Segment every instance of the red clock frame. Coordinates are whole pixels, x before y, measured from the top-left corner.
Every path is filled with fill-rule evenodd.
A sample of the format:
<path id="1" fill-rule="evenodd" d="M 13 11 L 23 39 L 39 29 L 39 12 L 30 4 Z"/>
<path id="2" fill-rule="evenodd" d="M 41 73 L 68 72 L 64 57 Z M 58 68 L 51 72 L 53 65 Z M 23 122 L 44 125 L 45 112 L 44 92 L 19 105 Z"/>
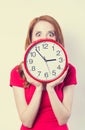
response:
<path id="1" fill-rule="evenodd" d="M 50 39 L 40 39 L 38 40 L 37 40 L 30 44 L 27 49 L 24 56 L 24 64 L 26 71 L 28 74 L 29 75 L 35 80 L 36 80 L 43 83 L 48 83 L 56 80 L 60 78 L 64 73 L 68 66 L 68 59 L 67 54 L 64 48 L 61 44 L 54 40 Z M 65 55 L 66 61 L 65 67 L 64 68 L 61 74 L 57 77 L 52 80 L 41 80 L 33 76 L 29 71 L 27 67 L 26 62 L 27 56 L 31 48 L 35 45 L 40 43 L 41 42 L 54 42 L 52 43 L 59 45 L 57 46 L 61 46 L 60 47 L 63 51 Z"/>

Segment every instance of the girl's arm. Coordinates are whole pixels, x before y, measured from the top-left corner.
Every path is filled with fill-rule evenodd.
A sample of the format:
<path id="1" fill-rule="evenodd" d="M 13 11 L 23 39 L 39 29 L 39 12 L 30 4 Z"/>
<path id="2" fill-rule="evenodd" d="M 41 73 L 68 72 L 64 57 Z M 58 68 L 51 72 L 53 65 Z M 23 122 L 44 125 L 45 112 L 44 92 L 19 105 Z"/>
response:
<path id="1" fill-rule="evenodd" d="M 27 127 L 31 128 L 33 124 L 36 117 L 37 113 L 39 109 L 41 99 L 42 91 L 42 86 L 40 86 L 36 87 L 35 91 L 31 100 L 29 104 L 27 105 L 25 97 L 24 89 L 22 88 L 20 88 L 16 86 L 12 88 L 14 89 L 13 90 L 15 99 L 16 106 L 19 114 L 19 116 L 23 124 Z"/>
<path id="2" fill-rule="evenodd" d="M 63 94 L 64 95 L 62 103 L 61 101 L 60 101 L 53 87 L 48 86 L 47 89 L 47 90 L 51 104 L 53 111 L 60 125 L 66 124 L 71 114 L 72 104 L 73 100 L 74 86 L 75 85 L 70 85 L 72 86 L 68 86 L 64 87 Z"/>
<path id="3" fill-rule="evenodd" d="M 20 118 L 23 124 L 28 127 L 31 128 L 34 122 L 39 109 L 40 104 L 41 100 L 42 93 L 43 89 L 43 87 L 42 83 L 39 82 L 35 80 L 28 75 L 26 71 L 23 62 L 22 64 L 22 69 L 28 82 L 31 84 L 33 84 L 36 88 L 33 95 L 31 100 L 29 104 L 26 103 L 24 88 L 14 87 L 13 88 L 14 95 L 17 108 Z"/>

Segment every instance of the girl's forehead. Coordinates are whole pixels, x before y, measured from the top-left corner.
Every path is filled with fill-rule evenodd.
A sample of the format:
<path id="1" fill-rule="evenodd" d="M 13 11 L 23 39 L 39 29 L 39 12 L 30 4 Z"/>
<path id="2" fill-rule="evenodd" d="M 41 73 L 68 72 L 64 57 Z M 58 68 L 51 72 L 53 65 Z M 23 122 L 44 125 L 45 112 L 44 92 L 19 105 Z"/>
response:
<path id="1" fill-rule="evenodd" d="M 42 20 L 38 21 L 35 25 L 35 26 L 38 25 L 42 25 L 40 24 L 44 25 L 48 25 L 46 24 L 53 26 L 52 23 L 49 22 L 45 20 Z"/>
<path id="2" fill-rule="evenodd" d="M 42 21 L 37 22 L 34 27 L 33 30 L 40 29 L 49 29 L 47 28 L 54 30 L 54 26 L 49 22 L 44 20 L 40 20 Z"/>

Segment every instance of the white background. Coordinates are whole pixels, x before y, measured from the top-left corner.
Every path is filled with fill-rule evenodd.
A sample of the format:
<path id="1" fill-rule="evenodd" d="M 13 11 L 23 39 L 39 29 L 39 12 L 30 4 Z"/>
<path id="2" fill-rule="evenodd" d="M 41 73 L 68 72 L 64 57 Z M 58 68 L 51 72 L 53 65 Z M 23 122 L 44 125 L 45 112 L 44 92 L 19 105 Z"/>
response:
<path id="1" fill-rule="evenodd" d="M 77 70 L 77 77 L 78 83 L 75 89 L 73 106 L 72 113 L 71 117 L 68 123 L 69 125 L 70 130 L 78 130 L 85 129 L 85 78 L 84 80 L 85 74 L 84 76 L 85 71 L 84 66 L 85 68 L 85 1 L 83 0 L 6 0 L 0 0 L 0 130 L 19 130 L 21 124 L 16 108 L 13 95 L 12 89 L 13 88 L 9 87 L 10 72 L 13 67 L 18 64 L 23 60 L 24 50 L 24 45 L 28 27 L 29 23 L 32 19 L 33 18 L 37 16 L 47 14 L 53 16 L 59 23 L 62 29 L 65 41 L 65 47 L 67 51 L 69 58 L 69 62 L 70 62 L 75 65 L 75 66 Z"/>

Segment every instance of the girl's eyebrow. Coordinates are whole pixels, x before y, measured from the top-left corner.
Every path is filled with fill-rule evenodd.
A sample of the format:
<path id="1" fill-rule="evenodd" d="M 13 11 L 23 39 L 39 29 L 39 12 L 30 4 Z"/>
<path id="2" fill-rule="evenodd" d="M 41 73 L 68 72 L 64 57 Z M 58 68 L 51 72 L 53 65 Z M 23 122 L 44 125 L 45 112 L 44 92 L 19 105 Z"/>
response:
<path id="1" fill-rule="evenodd" d="M 35 34 L 41 33 L 41 31 L 35 31 Z"/>
<path id="2" fill-rule="evenodd" d="M 36 30 L 35 33 L 40 32 L 42 31 Z"/>
<path id="3" fill-rule="evenodd" d="M 52 33 L 55 34 L 55 31 L 54 30 L 50 30 L 49 32 L 48 30 L 48 33 Z"/>
<path id="4" fill-rule="evenodd" d="M 41 31 L 36 31 L 35 34 L 37 34 L 41 33 Z"/>

